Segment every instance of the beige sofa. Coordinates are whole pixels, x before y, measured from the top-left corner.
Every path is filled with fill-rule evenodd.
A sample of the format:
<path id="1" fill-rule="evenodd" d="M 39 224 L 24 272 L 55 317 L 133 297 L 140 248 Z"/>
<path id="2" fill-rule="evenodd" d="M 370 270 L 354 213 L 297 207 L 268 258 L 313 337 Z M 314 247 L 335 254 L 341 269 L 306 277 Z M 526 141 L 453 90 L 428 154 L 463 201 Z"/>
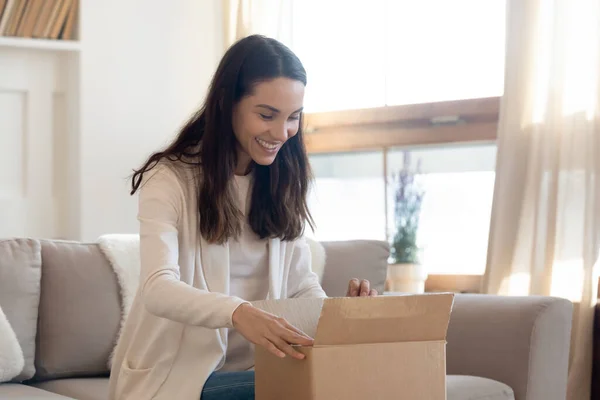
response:
<path id="1" fill-rule="evenodd" d="M 112 268 L 96 244 L 28 239 L 0 239 L 0 304 L 16 332 L 29 365 L 24 369 L 31 376 L 21 383 L 0 383 L 0 399 L 65 399 L 98 400 L 106 398 L 109 371 L 107 365 L 119 327 L 121 308 L 118 282 Z M 479 295 L 457 295 L 449 327 L 447 348 L 448 400 L 513 399 L 522 400 L 564 400 L 566 391 L 566 378 L 572 307 L 568 301 L 547 297 L 507 298 Z M 330 297 L 344 295 L 347 281 L 354 276 L 368 278 L 376 288 L 382 290 L 389 248 L 385 243 L 373 241 L 323 242 L 327 256 L 322 285 Z M 397 399 L 404 399 L 399 393 Z M 190 379 L 195 379 L 191 371 Z"/>

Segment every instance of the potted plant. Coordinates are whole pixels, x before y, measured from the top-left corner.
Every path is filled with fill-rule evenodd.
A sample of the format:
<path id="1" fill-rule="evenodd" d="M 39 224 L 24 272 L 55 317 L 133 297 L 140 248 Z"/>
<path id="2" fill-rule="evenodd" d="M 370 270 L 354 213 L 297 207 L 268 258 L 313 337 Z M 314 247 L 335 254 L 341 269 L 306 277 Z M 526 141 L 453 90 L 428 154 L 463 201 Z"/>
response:
<path id="1" fill-rule="evenodd" d="M 425 269 L 421 262 L 421 249 L 418 244 L 417 239 L 422 204 L 424 196 L 424 190 L 416 178 L 420 171 L 420 160 L 415 170 L 411 170 L 411 163 L 410 152 L 406 151 L 403 154 L 403 168 L 396 174 L 392 175 L 392 180 L 394 187 L 394 232 L 391 244 L 391 261 L 388 267 L 387 287 L 389 291 L 394 292 L 423 293 L 427 274 Z"/>

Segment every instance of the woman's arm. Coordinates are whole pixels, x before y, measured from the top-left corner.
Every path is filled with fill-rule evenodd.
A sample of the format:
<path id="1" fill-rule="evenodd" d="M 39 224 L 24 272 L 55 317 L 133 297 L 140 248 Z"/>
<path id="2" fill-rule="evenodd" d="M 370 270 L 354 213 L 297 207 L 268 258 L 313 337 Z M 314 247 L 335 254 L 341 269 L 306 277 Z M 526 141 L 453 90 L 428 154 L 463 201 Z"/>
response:
<path id="1" fill-rule="evenodd" d="M 322 298 L 327 297 L 319 282 L 319 277 L 311 270 L 311 254 L 309 246 L 304 238 L 300 238 L 294 242 L 294 246 L 288 280 L 288 297 L 293 298 L 305 297 L 306 298 Z"/>
<path id="2" fill-rule="evenodd" d="M 236 308 L 246 302 L 239 298 L 196 288 L 180 280 L 179 258 L 178 223 L 183 214 L 184 198 L 182 187 L 175 173 L 165 166 L 159 165 L 146 174 L 151 175 L 140 189 L 139 205 L 141 274 L 140 280 L 141 290 L 141 298 L 148 312 L 157 316 L 186 324 L 215 329 L 224 327 L 233 328 L 232 315 Z M 187 249 L 188 252 L 196 249 Z"/>

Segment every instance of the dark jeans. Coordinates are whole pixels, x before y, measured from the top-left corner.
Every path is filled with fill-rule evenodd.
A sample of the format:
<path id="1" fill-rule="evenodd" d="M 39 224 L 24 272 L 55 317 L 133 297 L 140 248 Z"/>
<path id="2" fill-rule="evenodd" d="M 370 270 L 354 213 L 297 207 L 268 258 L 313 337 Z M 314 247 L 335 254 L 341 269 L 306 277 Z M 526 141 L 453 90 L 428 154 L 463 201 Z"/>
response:
<path id="1" fill-rule="evenodd" d="M 241 372 L 215 372 L 209 377 L 204 386 L 201 396 L 201 400 L 255 400 L 254 383 L 254 371 L 243 371 Z"/>

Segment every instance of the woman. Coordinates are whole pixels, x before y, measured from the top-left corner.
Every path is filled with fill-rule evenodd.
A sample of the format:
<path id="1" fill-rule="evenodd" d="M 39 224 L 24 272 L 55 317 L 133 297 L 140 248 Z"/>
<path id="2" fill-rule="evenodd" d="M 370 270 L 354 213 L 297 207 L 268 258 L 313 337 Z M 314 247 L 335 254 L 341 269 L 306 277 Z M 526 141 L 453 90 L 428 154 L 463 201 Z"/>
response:
<path id="1" fill-rule="evenodd" d="M 139 206 L 141 266 L 140 285 L 117 346 L 110 382 L 110 399 L 182 399 L 254 399 L 254 386 L 252 344 L 265 347 L 278 357 L 304 358 L 291 345 L 312 345 L 312 339 L 286 321 L 253 307 L 249 302 L 268 298 L 325 297 L 317 277 L 310 269 L 310 252 L 302 236 L 306 221 L 312 221 L 307 205 L 310 170 L 304 145 L 301 124 L 306 74 L 301 62 L 288 48 L 275 40 L 259 36 L 251 36 L 236 43 L 225 54 L 215 74 L 204 105 L 166 150 L 153 154 L 132 177 L 133 194 L 139 190 Z M 367 281 L 351 280 L 348 296 L 376 295 Z"/>

